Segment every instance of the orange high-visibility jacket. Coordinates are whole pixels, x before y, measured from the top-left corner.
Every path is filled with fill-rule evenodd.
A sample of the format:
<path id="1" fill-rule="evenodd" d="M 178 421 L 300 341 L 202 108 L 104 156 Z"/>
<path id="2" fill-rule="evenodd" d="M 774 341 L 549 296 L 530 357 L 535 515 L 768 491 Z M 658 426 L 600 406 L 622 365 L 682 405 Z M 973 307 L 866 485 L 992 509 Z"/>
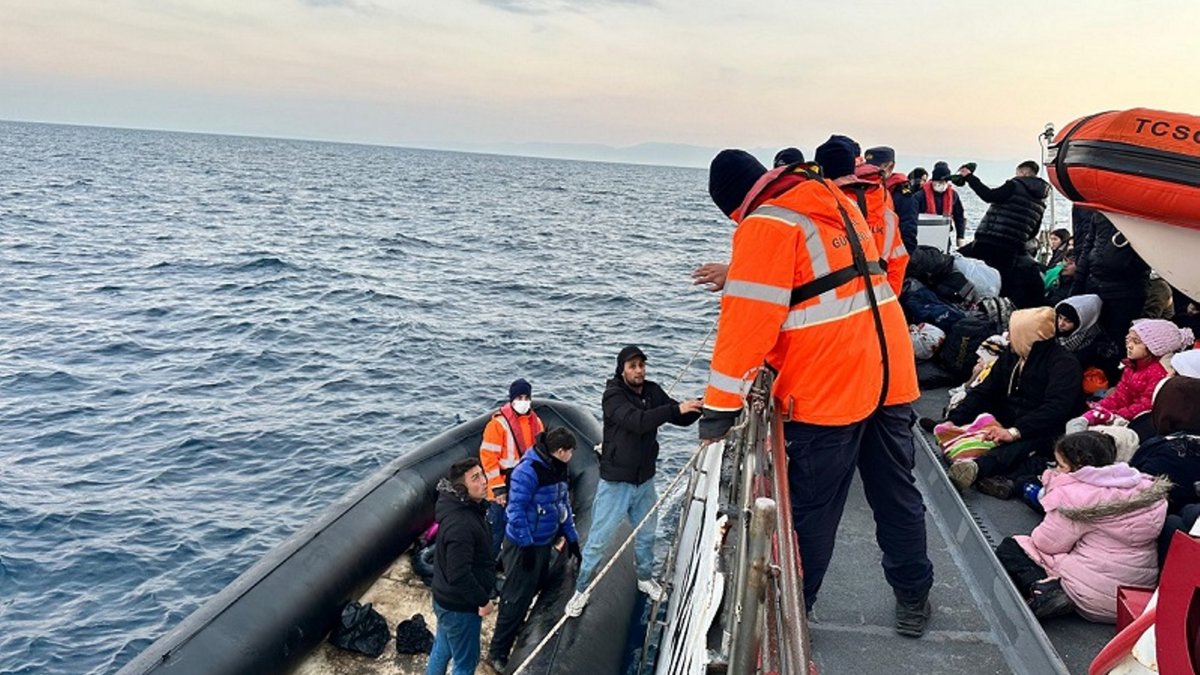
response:
<path id="1" fill-rule="evenodd" d="M 527 415 L 517 415 L 509 403 L 502 406 L 498 412 L 494 414 L 485 428 L 480 449 L 480 460 L 488 482 L 488 499 L 495 499 L 497 495 L 506 493 L 506 477 L 516 466 L 522 455 L 534 445 L 537 435 L 544 430 L 544 424 L 532 409 Z"/>
<path id="2" fill-rule="evenodd" d="M 899 221 L 890 192 L 883 186 L 881 181 L 868 178 L 859 178 L 860 182 L 842 186 L 843 192 L 855 202 L 864 216 L 871 230 L 876 248 L 884 261 L 887 273 L 888 282 L 896 296 L 900 295 L 910 255 L 904 246 L 900 233 Z"/>
<path id="3" fill-rule="evenodd" d="M 756 194 L 749 195 L 735 216 L 739 223 L 733 235 L 732 255 L 724 292 L 704 407 L 719 411 L 738 411 L 758 369 L 764 362 L 777 372 L 773 396 L 786 419 L 828 426 L 852 424 L 866 419 L 880 406 L 913 402 L 919 395 L 914 358 L 905 318 L 881 267 L 873 237 L 856 204 L 834 185 L 809 173 L 807 179 L 756 206 L 747 216 L 742 210 L 756 203 Z M 877 323 L 863 276 L 855 272 L 847 220 L 865 256 L 880 318 Z M 885 365 L 880 342 L 881 333 L 887 352 L 887 389 L 884 393 Z M 757 194 L 770 194 L 761 182 Z"/>

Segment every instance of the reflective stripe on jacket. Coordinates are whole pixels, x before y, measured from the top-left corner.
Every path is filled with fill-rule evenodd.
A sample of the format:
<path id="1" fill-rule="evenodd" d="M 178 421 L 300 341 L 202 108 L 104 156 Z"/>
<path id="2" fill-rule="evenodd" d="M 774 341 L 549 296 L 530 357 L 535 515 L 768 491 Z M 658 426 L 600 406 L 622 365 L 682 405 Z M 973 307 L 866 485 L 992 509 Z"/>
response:
<path id="1" fill-rule="evenodd" d="M 869 264 L 878 267 L 880 259 L 871 233 L 855 203 L 836 188 L 819 179 L 807 179 L 756 206 L 757 195 L 767 192 L 760 184 L 734 216 L 741 219 L 733 235 L 732 252 L 705 397 L 705 407 L 717 411 L 738 411 L 758 368 L 765 363 L 778 372 L 773 395 L 788 419 L 822 425 L 846 425 L 866 419 L 883 402 L 888 405 L 912 402 L 919 396 L 910 338 L 901 308 L 883 272 L 869 275 L 881 320 L 877 328 L 865 279 L 857 274 L 832 288 L 793 304 L 793 289 L 820 287 L 819 281 L 855 265 L 846 224 L 848 218 Z M 888 389 L 883 393 L 884 365 L 879 336 L 880 331 L 888 348 Z"/>
<path id="2" fill-rule="evenodd" d="M 888 282 L 896 296 L 900 295 L 906 270 L 909 262 L 909 255 L 901 237 L 899 221 L 890 192 L 879 181 L 868 178 L 859 178 L 862 182 L 842 186 L 842 190 L 858 205 L 871 230 L 876 248 L 886 265 Z"/>
<path id="3" fill-rule="evenodd" d="M 496 496 L 504 494 L 507 475 L 515 468 L 522 455 L 533 446 L 538 434 L 545 430 L 543 424 L 532 409 L 527 415 L 516 415 L 510 403 L 503 406 L 494 414 L 485 429 L 480 448 L 480 460 L 488 482 L 488 498 L 494 500 Z"/>

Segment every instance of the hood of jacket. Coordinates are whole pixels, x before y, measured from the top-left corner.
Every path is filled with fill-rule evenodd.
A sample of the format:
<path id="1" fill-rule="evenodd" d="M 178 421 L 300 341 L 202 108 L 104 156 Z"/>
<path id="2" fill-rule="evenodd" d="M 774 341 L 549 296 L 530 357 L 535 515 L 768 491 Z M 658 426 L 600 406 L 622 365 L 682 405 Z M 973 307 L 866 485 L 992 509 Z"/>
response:
<path id="1" fill-rule="evenodd" d="M 1102 304 L 1101 298 L 1094 294 L 1085 294 L 1066 298 L 1056 305 L 1056 308 L 1063 305 L 1068 305 L 1075 310 L 1080 319 L 1080 324 L 1072 334 L 1088 332 L 1092 328 L 1097 325 L 1101 312 Z"/>
<path id="2" fill-rule="evenodd" d="M 1084 467 L 1069 473 L 1048 470 L 1042 478 L 1046 488 L 1040 501 L 1047 510 L 1055 509 L 1066 518 L 1078 522 L 1091 522 L 1135 512 L 1154 506 L 1165 500 L 1173 484 L 1165 477 L 1150 477 L 1122 462 L 1102 467 Z"/>
<path id="3" fill-rule="evenodd" d="M 1009 338 L 1013 349 L 1022 361 L 1028 358 L 1034 343 L 1052 339 L 1055 335 L 1055 323 L 1056 319 L 1054 310 L 1048 307 L 1024 309 L 1013 312 L 1009 321 Z"/>
<path id="4" fill-rule="evenodd" d="M 453 485 L 449 479 L 442 477 L 436 485 L 438 497 L 435 509 L 435 518 L 439 523 L 449 515 L 459 511 L 472 511 L 478 514 L 485 513 L 488 507 L 487 499 L 475 502 L 467 497 L 465 493 L 461 492 Z"/>

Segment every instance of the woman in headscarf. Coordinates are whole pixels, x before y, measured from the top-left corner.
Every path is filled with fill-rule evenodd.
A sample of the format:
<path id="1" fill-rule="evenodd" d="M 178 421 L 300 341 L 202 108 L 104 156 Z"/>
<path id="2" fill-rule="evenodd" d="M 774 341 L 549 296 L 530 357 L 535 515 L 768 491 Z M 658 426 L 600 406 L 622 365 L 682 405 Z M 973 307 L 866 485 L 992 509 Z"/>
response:
<path id="1" fill-rule="evenodd" d="M 983 413 L 993 414 L 1000 426 L 989 430 L 989 439 L 997 443 L 996 447 L 979 459 L 955 463 L 948 470 L 950 478 L 961 491 L 975 484 L 985 493 L 1004 498 L 1011 497 L 1014 483 L 1012 477 L 1037 476 L 1052 456 L 1055 439 L 1063 433 L 1066 421 L 1082 410 L 1081 368 L 1074 356 L 1054 340 L 1056 321 L 1054 309 L 1047 307 L 1014 311 L 1009 322 L 1010 346 L 1000 357 L 989 376 L 950 413 L 949 421 L 961 426 L 970 423 Z"/>

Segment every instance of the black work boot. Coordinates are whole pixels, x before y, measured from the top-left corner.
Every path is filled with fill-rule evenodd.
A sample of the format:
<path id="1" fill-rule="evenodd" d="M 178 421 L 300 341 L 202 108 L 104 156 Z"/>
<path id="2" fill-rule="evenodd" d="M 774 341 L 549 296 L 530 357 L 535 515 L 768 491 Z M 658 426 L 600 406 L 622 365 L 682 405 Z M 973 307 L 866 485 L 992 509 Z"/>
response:
<path id="1" fill-rule="evenodd" d="M 931 614 L 932 609 L 927 592 L 917 595 L 910 595 L 896 592 L 896 632 L 903 636 L 916 638 L 920 637 L 925 633 Z"/>

